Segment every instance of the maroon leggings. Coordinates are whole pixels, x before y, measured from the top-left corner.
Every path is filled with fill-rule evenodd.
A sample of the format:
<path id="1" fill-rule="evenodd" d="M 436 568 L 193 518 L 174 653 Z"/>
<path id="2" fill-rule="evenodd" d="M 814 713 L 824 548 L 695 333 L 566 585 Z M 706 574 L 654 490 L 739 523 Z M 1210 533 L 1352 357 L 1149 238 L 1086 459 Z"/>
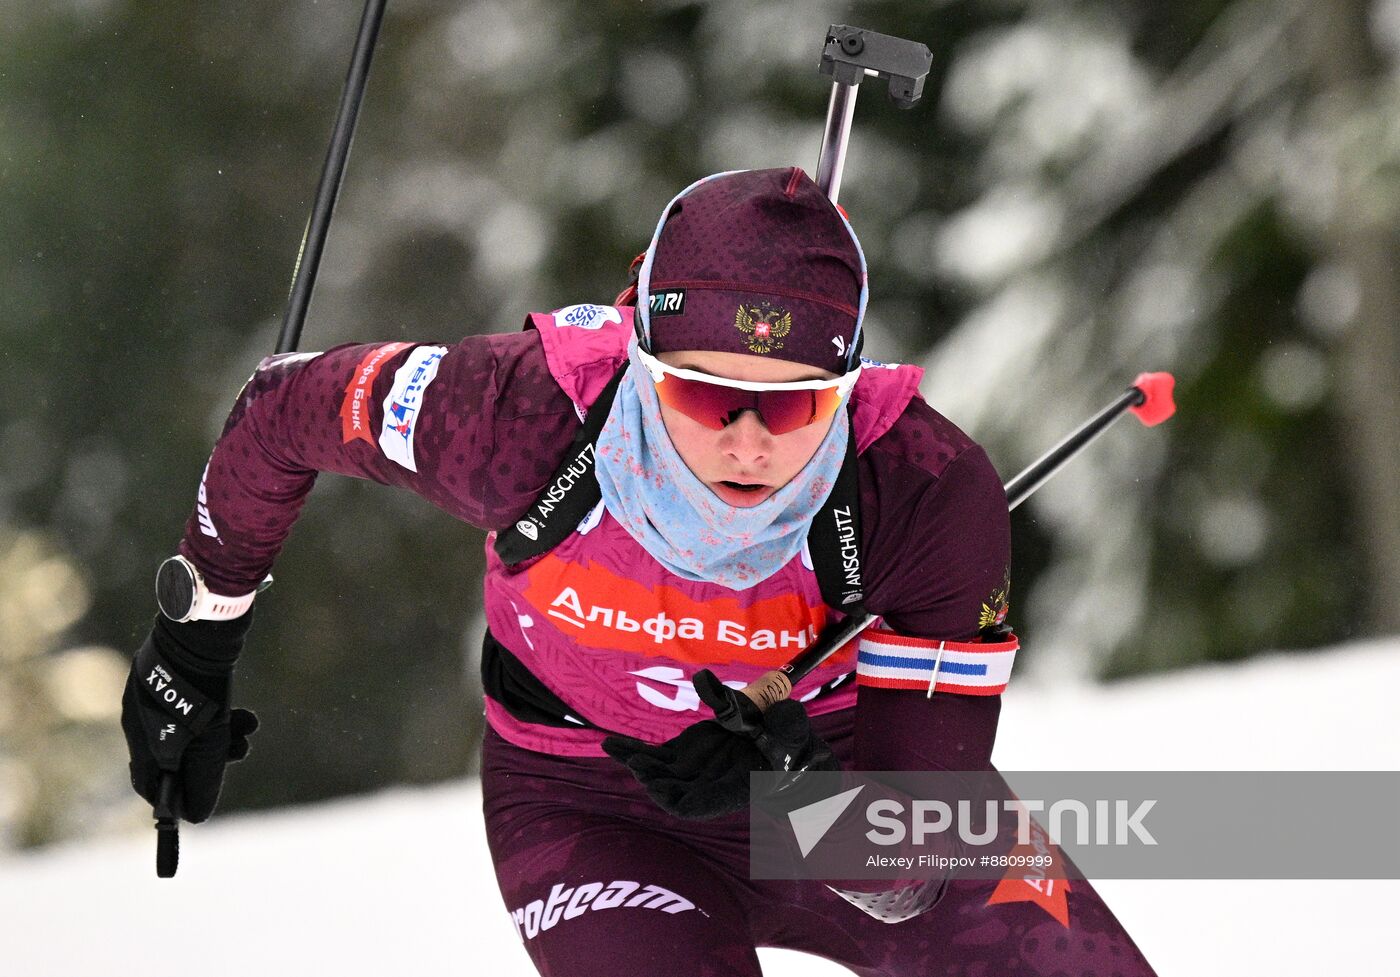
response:
<path id="1" fill-rule="evenodd" d="M 532 960 L 542 975 L 701 977 L 749 977 L 761 974 L 755 946 L 783 947 L 827 957 L 861 975 L 1071 975 L 1075 977 L 1151 977 L 1154 971 L 1087 881 L 1074 881 L 1057 912 L 1027 898 L 991 902 L 998 881 L 955 880 L 934 908 L 906 922 L 886 924 L 844 901 L 819 882 L 748 879 L 748 813 L 702 823 L 675 819 L 655 806 L 622 766 L 607 758 L 561 758 L 519 749 L 488 730 L 483 753 L 484 810 L 491 853 L 505 904 Z M 850 716 L 840 715 L 813 720 L 840 756 L 850 751 Z"/>

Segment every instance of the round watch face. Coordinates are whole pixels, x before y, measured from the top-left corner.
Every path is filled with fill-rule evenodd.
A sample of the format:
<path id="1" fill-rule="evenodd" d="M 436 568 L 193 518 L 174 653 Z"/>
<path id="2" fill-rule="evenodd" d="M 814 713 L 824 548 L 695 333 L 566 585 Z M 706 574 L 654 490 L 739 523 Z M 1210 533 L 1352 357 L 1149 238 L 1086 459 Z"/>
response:
<path id="1" fill-rule="evenodd" d="M 196 580 L 193 567 L 182 557 L 176 556 L 168 559 L 162 563 L 157 573 L 156 584 L 157 603 L 162 613 L 171 620 L 178 622 L 188 619 L 193 611 L 196 597 Z"/>

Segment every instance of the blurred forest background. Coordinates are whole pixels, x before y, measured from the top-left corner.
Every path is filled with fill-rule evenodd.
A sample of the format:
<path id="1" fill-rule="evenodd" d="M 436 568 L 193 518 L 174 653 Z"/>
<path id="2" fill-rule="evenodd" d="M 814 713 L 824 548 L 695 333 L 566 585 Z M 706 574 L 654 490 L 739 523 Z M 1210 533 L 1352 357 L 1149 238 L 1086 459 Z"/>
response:
<path id="1" fill-rule="evenodd" d="M 1295 0 L 876 2 L 613 0 L 391 1 L 302 349 L 355 340 L 453 340 L 467 333 L 518 330 L 527 311 L 613 299 L 668 197 L 705 172 L 815 162 L 830 84 L 815 71 L 827 24 L 848 23 L 927 42 L 935 58 L 922 103 L 905 113 L 869 83 L 860 97 L 842 196 L 871 264 L 870 356 L 926 364 L 925 398 L 984 443 L 1007 478 L 1147 369 L 1175 372 L 1180 415 L 1152 432 L 1125 421 L 1015 514 L 1012 618 L 1023 638 L 1020 682 L 1102 680 L 1400 631 L 1400 347 L 1396 324 L 1400 298 L 1400 0 Z M 151 624 L 153 570 L 177 545 L 209 448 L 243 380 L 272 348 L 362 8 L 358 0 L 55 0 L 0 4 L 0 594 L 0 849 L 149 823 L 149 811 L 129 791 L 116 713 L 128 659 Z M 251 761 L 232 768 L 222 810 L 274 806 L 470 772 L 481 725 L 475 662 L 482 536 L 406 494 L 330 476 L 321 480 L 262 600 L 236 696 L 263 716 Z"/>

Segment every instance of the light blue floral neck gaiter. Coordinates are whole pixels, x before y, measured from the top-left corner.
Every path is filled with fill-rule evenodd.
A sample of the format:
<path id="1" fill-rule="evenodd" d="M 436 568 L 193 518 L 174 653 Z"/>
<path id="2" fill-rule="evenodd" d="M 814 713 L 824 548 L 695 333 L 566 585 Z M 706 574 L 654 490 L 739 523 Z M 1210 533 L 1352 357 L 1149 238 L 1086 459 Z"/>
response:
<path id="1" fill-rule="evenodd" d="M 734 590 L 743 590 L 773 575 L 800 552 L 814 517 L 831 491 L 844 460 L 849 432 L 849 419 L 844 403 L 835 415 L 830 430 L 810 461 L 790 482 L 757 506 L 744 508 L 727 505 L 690 471 L 675 449 L 666 430 L 652 380 L 637 355 L 635 339 L 629 346 L 629 366 L 596 446 L 596 473 L 605 507 L 654 558 L 683 579 L 716 583 Z"/>

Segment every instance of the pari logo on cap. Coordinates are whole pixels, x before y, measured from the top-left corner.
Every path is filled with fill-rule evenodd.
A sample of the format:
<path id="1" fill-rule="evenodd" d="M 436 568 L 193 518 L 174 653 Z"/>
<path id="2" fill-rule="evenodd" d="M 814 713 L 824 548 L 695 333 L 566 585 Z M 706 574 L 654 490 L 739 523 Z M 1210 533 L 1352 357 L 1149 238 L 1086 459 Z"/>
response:
<path id="1" fill-rule="evenodd" d="M 685 288 L 673 288 L 654 292 L 649 295 L 648 308 L 650 316 L 655 317 L 671 316 L 684 314 L 685 294 Z"/>
<path id="2" fill-rule="evenodd" d="M 736 312 L 735 327 L 747 336 L 747 344 L 750 351 L 757 354 L 766 354 L 783 348 L 783 340 L 792 330 L 792 315 L 787 309 L 772 306 L 768 301 L 754 304 L 741 304 Z"/>

